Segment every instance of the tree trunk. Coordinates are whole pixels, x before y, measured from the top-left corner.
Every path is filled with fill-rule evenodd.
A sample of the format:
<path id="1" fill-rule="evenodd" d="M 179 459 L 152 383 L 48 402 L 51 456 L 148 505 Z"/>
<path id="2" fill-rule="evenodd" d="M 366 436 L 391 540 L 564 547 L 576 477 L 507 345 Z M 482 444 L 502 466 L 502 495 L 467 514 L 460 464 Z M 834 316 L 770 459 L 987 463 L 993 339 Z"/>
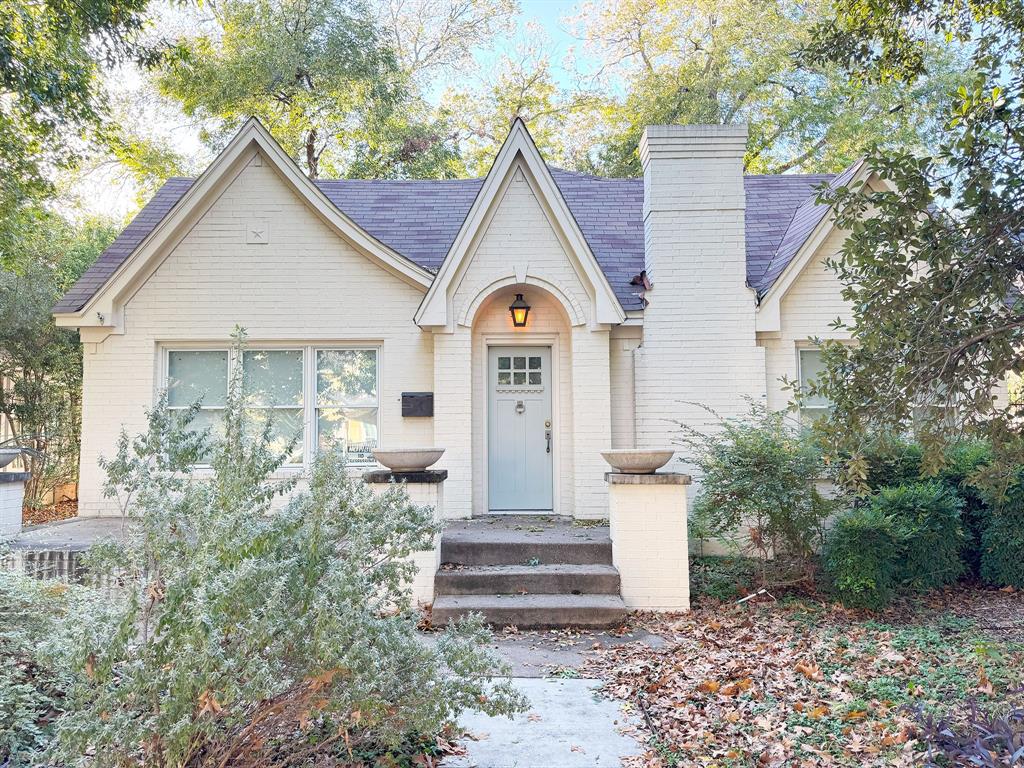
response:
<path id="1" fill-rule="evenodd" d="M 316 151 L 317 130 L 314 128 L 307 131 L 305 145 L 307 169 L 307 174 L 310 179 L 314 179 L 318 178 L 318 155 Z"/>

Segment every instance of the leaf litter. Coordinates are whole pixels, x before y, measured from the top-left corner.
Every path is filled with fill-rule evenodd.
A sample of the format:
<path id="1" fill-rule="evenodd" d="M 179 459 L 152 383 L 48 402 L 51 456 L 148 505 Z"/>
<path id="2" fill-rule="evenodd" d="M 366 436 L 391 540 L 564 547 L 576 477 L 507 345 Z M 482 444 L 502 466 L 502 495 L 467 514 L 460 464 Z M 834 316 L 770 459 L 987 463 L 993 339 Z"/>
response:
<path id="1" fill-rule="evenodd" d="M 638 641 L 591 651 L 580 673 L 606 682 L 602 690 L 642 716 L 636 734 L 650 749 L 628 764 L 633 768 L 668 766 L 913 766 L 923 762 L 918 712 L 939 713 L 954 723 L 968 716 L 971 700 L 993 712 L 1023 706 L 1024 633 L 990 632 L 981 616 L 1024 617 L 1022 594 L 963 588 L 941 591 L 915 604 L 903 604 L 878 617 L 820 603 L 795 601 L 703 605 L 686 614 L 634 613 L 627 629 L 648 631 L 668 641 L 658 648 Z"/>

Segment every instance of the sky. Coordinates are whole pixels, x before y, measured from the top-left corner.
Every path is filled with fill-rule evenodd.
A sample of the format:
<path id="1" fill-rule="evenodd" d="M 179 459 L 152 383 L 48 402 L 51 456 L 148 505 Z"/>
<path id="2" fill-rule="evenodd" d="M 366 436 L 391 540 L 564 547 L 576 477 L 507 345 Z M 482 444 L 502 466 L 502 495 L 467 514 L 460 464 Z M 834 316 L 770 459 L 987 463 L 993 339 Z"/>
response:
<path id="1" fill-rule="evenodd" d="M 561 86 L 571 86 L 572 73 L 561 64 L 571 54 L 575 57 L 576 67 L 587 72 L 587 58 L 580 41 L 573 36 L 566 20 L 579 14 L 580 0 L 519 0 L 521 11 L 518 21 L 518 34 L 524 34 L 532 28 L 541 30 L 548 43 L 547 49 L 552 65 L 552 75 Z M 61 208 L 68 214 L 92 214 L 122 218 L 133 214 L 137 208 L 136 191 L 131 181 L 118 169 L 101 167 L 78 179 L 67 192 Z M 188 126 L 175 126 L 173 119 L 143 107 L 142 78 L 136 71 L 119 72 L 109 79 L 121 92 L 121 97 L 129 101 L 139 101 L 138 119 L 151 121 L 166 127 L 165 133 L 178 151 L 189 156 L 201 156 L 204 152 L 195 130 Z M 477 51 L 474 57 L 480 70 L 487 68 L 516 43 L 514 34 L 507 40 Z M 450 81 L 437 84 L 426 97 L 439 97 L 446 87 L 459 85 Z"/>

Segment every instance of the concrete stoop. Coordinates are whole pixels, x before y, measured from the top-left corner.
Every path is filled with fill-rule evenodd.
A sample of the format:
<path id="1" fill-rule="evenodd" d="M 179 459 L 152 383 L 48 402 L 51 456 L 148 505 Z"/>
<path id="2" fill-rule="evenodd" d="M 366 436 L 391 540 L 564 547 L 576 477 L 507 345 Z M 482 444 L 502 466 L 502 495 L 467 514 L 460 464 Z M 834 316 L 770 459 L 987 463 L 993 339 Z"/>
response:
<path id="1" fill-rule="evenodd" d="M 439 626 L 470 612 L 481 613 L 490 624 L 500 627 L 512 625 L 524 628 L 555 628 L 566 627 L 601 628 L 618 625 L 628 612 L 621 597 L 619 573 L 612 564 L 612 549 L 607 526 L 578 527 L 570 520 L 547 516 L 493 516 L 450 523 L 441 537 L 441 567 L 436 574 L 432 621 Z"/>

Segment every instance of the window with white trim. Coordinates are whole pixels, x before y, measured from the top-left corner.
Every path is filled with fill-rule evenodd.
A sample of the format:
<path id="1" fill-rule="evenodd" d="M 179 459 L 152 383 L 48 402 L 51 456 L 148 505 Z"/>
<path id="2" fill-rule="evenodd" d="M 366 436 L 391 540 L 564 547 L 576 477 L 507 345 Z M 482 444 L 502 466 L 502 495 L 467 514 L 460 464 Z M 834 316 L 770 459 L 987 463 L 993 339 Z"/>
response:
<path id="1" fill-rule="evenodd" d="M 798 354 L 799 380 L 801 391 L 806 392 L 811 385 L 825 369 L 821 349 L 799 349 Z M 800 403 L 801 413 L 807 421 L 813 421 L 828 412 L 831 407 L 831 402 L 826 398 L 820 395 L 805 397 Z"/>
<path id="2" fill-rule="evenodd" d="M 253 430 L 261 430 L 270 421 L 272 448 L 283 451 L 295 439 L 288 463 L 291 467 L 308 464 L 310 455 L 327 446 L 341 445 L 351 464 L 373 463 L 372 449 L 379 444 L 378 350 L 373 348 L 323 347 L 306 346 L 248 349 L 243 352 L 241 363 L 246 395 L 246 406 Z M 240 364 L 229 349 L 169 349 L 166 353 L 166 385 L 169 408 L 182 410 L 199 401 L 200 410 L 193 424 L 196 429 L 220 428 L 233 366 Z"/>

